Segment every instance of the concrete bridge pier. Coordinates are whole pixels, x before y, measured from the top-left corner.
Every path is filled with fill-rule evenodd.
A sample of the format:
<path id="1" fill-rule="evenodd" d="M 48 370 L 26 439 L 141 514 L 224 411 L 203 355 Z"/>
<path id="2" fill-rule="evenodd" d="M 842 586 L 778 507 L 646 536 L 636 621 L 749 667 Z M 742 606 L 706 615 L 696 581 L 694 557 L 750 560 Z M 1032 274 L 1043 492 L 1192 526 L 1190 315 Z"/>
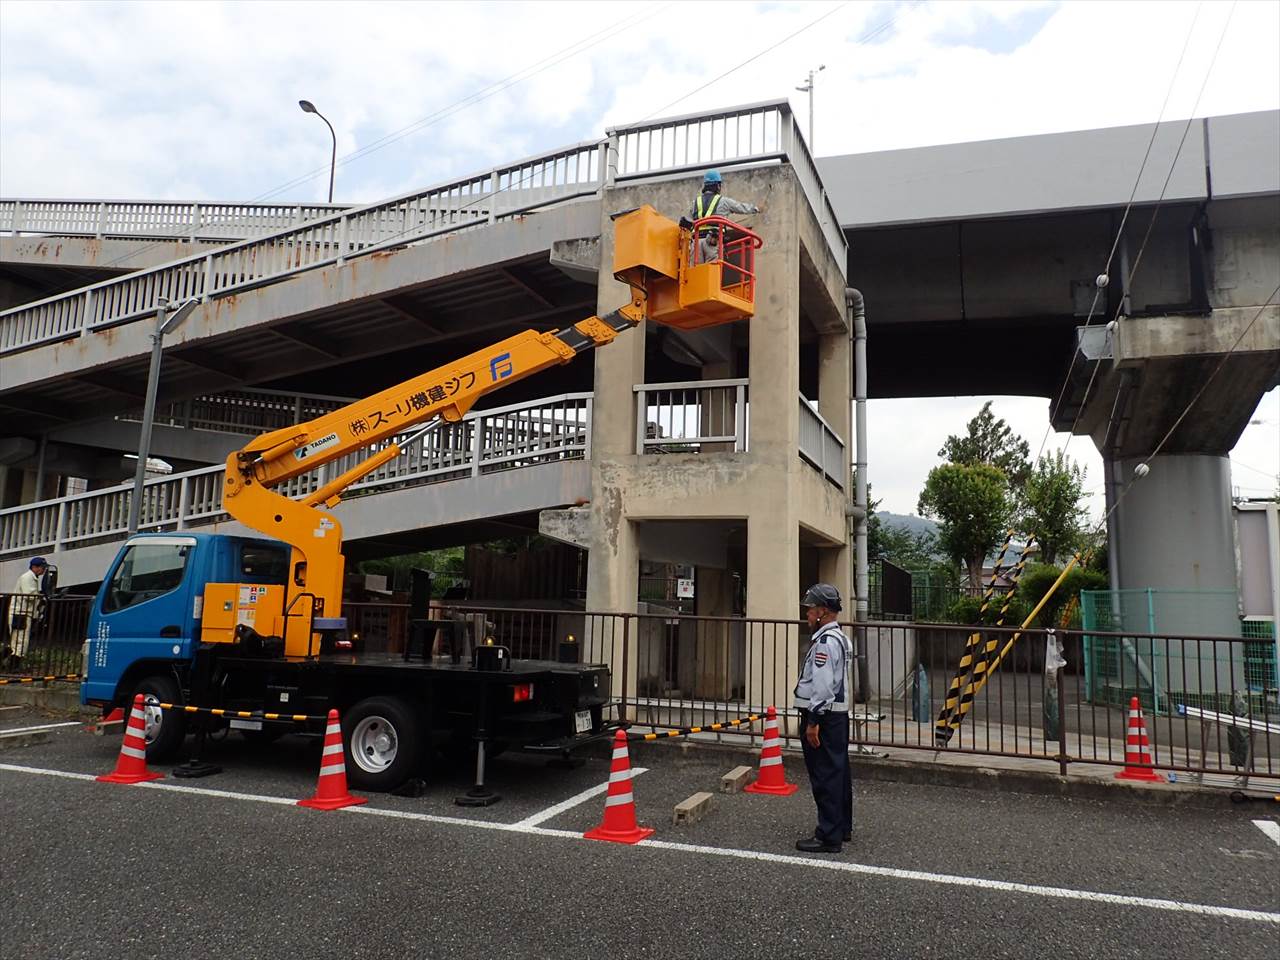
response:
<path id="1" fill-rule="evenodd" d="M 641 559 L 693 563 L 697 568 L 697 613 L 732 617 L 734 572 L 745 580 L 745 623 L 703 624 L 696 642 L 700 660 L 688 695 L 714 697 L 739 690 L 748 704 L 788 706 L 799 662 L 800 627 L 753 623 L 752 618 L 797 620 L 804 576 L 828 579 L 849 596 L 852 587 L 845 510 L 850 491 L 850 339 L 843 313 L 842 252 L 832 253 L 791 167 L 777 165 L 728 175 L 726 193 L 761 206 L 762 214 L 741 219 L 762 235 L 765 245 L 757 260 L 757 311 L 751 320 L 715 331 L 718 357 L 703 362 L 701 379 L 746 378 L 749 411 L 737 408 L 733 416 L 745 418 L 746 449 L 730 449 L 734 444 L 708 443 L 695 451 L 637 452 L 638 385 L 646 384 L 646 339 L 677 336 L 671 330 L 647 329 L 624 337 L 596 355 L 587 607 L 594 611 L 638 612 L 638 576 Z M 613 280 L 611 214 L 648 203 L 673 220 L 686 213 L 699 184 L 697 179 L 618 186 L 603 193 L 598 308 L 602 313 L 626 301 L 627 288 Z M 843 446 L 832 453 L 828 476 L 800 456 L 802 418 L 811 430 L 817 412 Z M 639 641 L 629 645 L 627 698 L 636 696 L 636 679 L 649 668 Z M 623 671 L 614 664 L 615 693 L 621 693 Z M 802 365 L 811 381 L 806 399 L 802 399 Z"/>

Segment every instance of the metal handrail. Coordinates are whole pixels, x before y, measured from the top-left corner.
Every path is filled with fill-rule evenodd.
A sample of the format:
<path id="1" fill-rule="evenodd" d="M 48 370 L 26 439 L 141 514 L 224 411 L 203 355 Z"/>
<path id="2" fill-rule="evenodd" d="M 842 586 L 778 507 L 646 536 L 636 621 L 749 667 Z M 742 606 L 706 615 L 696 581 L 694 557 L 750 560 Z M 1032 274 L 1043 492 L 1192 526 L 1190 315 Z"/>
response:
<path id="1" fill-rule="evenodd" d="M 386 474 L 385 467 L 349 487 L 349 493 L 375 492 L 391 484 L 425 483 L 446 475 L 478 477 L 486 470 L 518 468 L 542 462 L 549 457 L 585 458 L 590 456 L 592 396 L 589 392 L 563 394 L 497 409 L 469 412 L 459 424 L 452 446 L 434 451 L 427 462 L 400 473 Z M 0 558 L 18 556 L 35 549 L 57 550 L 88 541 L 98 542 L 124 537 L 132 484 L 126 484 L 0 510 Z M 144 485 L 144 519 L 140 529 L 168 527 L 186 528 L 226 516 L 221 504 L 223 464 L 147 480 Z M 526 421 L 524 430 L 505 422 L 499 429 L 506 435 L 522 432 L 522 436 L 482 450 L 475 442 L 484 436 L 484 420 L 504 420 L 521 411 L 540 412 L 578 404 L 585 413 L 563 423 L 570 428 L 561 433 L 548 431 L 545 417 Z M 290 496 L 304 496 L 324 480 L 324 466 L 317 473 L 300 477 L 287 488 Z M 103 501 L 101 509 L 94 509 L 90 501 Z M 513 445 L 528 444 L 526 449 L 513 449 Z M 76 516 L 80 526 L 72 528 Z"/>
<path id="2" fill-rule="evenodd" d="M 347 209 L 351 205 L 209 201 L 23 198 L 0 198 L 0 232 L 38 235 L 220 241 L 240 240 L 289 228 L 313 219 Z"/>
<path id="3" fill-rule="evenodd" d="M 809 400 L 801 393 L 799 397 L 800 415 L 799 452 L 802 457 L 811 463 L 826 477 L 841 489 L 845 488 L 848 467 L 844 440 L 810 404 Z M 807 443 L 806 424 L 817 433 L 817 450 Z"/>
<path id="4" fill-rule="evenodd" d="M 344 209 L 265 236 L 242 241 L 0 312 L 0 355 L 79 336 L 153 315 L 160 297 L 177 300 L 195 296 L 203 302 L 392 247 L 418 243 L 591 195 L 621 179 L 673 174 L 713 164 L 726 167 L 790 161 L 842 271 L 846 268 L 845 241 L 788 103 L 780 100 L 612 128 L 604 140 L 582 142 L 369 205 Z"/>
<path id="5" fill-rule="evenodd" d="M 700 453 L 702 444 L 732 445 L 732 452 L 739 453 L 748 450 L 748 378 L 723 379 L 634 385 L 633 389 L 636 395 L 636 455 L 644 455 L 651 450 L 662 452 L 663 447 L 677 446 L 682 448 L 697 446 Z M 702 426 L 697 427 L 694 435 L 683 435 L 692 410 L 699 411 L 698 416 L 701 421 L 704 402 L 700 397 L 691 404 L 686 403 L 662 402 L 662 395 L 672 395 L 692 392 L 701 395 L 712 390 L 734 391 L 732 410 L 733 433 L 702 434 Z M 671 426 L 676 427 L 676 406 L 680 408 L 679 416 L 681 435 L 649 437 L 649 428 L 651 424 L 661 429 L 664 407 L 669 411 L 667 418 Z M 656 411 L 656 421 L 649 419 L 651 395 L 657 395 L 657 401 L 652 405 Z"/>

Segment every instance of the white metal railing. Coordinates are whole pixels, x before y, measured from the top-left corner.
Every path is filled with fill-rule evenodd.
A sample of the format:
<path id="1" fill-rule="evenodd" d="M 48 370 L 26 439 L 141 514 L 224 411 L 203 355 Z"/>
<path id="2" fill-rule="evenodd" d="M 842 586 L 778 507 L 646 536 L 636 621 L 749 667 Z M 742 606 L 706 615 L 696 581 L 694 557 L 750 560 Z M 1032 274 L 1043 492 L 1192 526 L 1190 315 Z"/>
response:
<path id="1" fill-rule="evenodd" d="M 235 241 L 277 232 L 347 209 L 347 205 L 193 201 L 22 199 L 0 199 L 0 232 L 68 236 L 217 241 Z"/>
<path id="2" fill-rule="evenodd" d="M 303 224 L 0 312 L 0 355 L 93 332 L 152 315 L 161 296 L 173 301 L 195 296 L 205 301 L 387 248 L 417 243 L 599 192 L 618 180 L 677 174 L 709 165 L 730 166 L 791 161 L 842 271 L 846 265 L 845 242 L 787 101 L 772 102 L 613 128 L 603 140 L 589 141 L 377 203 L 320 216 Z"/>
<path id="3" fill-rule="evenodd" d="M 800 410 L 799 425 L 799 453 L 840 489 L 845 488 L 849 465 L 845 451 L 845 442 L 821 416 L 804 396 L 800 394 L 799 401 Z"/>
<path id="4" fill-rule="evenodd" d="M 262 390 L 246 388 L 203 395 L 159 407 L 155 414 L 155 424 L 195 429 L 247 434 L 259 434 L 301 423 L 331 412 L 351 403 L 352 399 L 313 394 Z M 131 411 L 115 419 L 134 422 L 142 420 L 142 411 Z"/>
<path id="5" fill-rule="evenodd" d="M 636 454 L 663 453 L 744 452 L 748 449 L 748 379 L 725 379 L 636 385 Z"/>
<path id="6" fill-rule="evenodd" d="M 427 483 L 478 477 L 482 474 L 590 456 L 592 393 L 571 393 L 469 414 L 460 422 L 442 425 L 408 450 L 349 488 L 346 498 Z M 106 489 L 0 510 L 0 560 L 41 551 L 57 551 L 122 539 L 127 531 L 132 482 Z M 184 529 L 227 519 L 221 500 L 225 467 L 219 465 L 146 481 L 140 513 L 142 530 Z M 358 455 L 351 455 L 291 481 L 282 490 L 291 497 L 302 497 L 355 464 Z M 418 526 L 423 518 L 408 517 L 405 523 Z M 358 456 L 365 457 L 376 448 L 369 447 Z"/>
<path id="7" fill-rule="evenodd" d="M 612 151 L 610 173 L 617 181 L 677 173 L 701 171 L 712 165 L 730 166 L 770 162 L 790 162 L 843 275 L 847 268 L 847 244 L 835 212 L 823 186 L 814 161 L 787 100 L 773 100 L 711 113 L 697 113 L 629 125 L 607 131 Z"/>

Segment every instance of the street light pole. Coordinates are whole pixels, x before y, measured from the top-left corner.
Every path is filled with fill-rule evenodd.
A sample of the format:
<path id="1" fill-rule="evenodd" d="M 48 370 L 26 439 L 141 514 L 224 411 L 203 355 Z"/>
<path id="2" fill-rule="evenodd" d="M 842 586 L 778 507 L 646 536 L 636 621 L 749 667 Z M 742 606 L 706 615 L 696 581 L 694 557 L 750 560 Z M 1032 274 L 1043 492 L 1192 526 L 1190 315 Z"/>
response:
<path id="1" fill-rule="evenodd" d="M 330 130 L 332 142 L 330 178 L 329 182 L 328 201 L 332 205 L 333 199 L 334 176 L 336 161 L 336 135 L 331 124 L 315 107 L 309 100 L 299 100 L 299 106 L 304 112 L 314 114 L 322 119 Z"/>
<path id="2" fill-rule="evenodd" d="M 158 389 L 158 378 L 161 362 L 164 336 L 182 323 L 200 301 L 196 298 L 191 298 L 179 306 L 171 315 L 168 311 L 171 302 L 166 298 L 160 298 L 157 310 L 155 328 L 151 336 L 152 346 L 143 416 L 138 448 L 138 457 L 130 505 L 127 531 L 130 536 L 138 531 L 144 488 L 146 465 L 149 455 L 155 407 Z"/>
<path id="3" fill-rule="evenodd" d="M 809 70 L 806 83 L 794 89 L 808 94 L 809 115 L 808 132 L 808 144 L 810 153 L 816 156 L 814 141 L 814 83 L 816 74 L 825 69 L 825 65 L 821 65 L 815 70 Z"/>

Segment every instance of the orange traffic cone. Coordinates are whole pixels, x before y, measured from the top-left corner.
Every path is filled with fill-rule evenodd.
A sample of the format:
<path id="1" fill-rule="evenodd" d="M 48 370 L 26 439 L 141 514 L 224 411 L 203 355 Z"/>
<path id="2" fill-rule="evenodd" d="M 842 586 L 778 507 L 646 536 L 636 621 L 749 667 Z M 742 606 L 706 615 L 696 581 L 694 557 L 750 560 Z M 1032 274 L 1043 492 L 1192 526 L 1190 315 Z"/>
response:
<path id="1" fill-rule="evenodd" d="M 144 698 L 142 694 L 137 694 L 134 699 L 115 768 L 112 773 L 97 777 L 97 781 L 125 784 L 131 784 L 164 778 L 162 773 L 149 771 L 146 766 L 146 746 L 145 735 Z"/>
<path id="2" fill-rule="evenodd" d="M 631 782 L 631 771 L 625 731 L 618 730 L 614 743 L 610 777 L 608 783 L 603 821 L 601 825 L 583 834 L 584 838 L 630 844 L 634 844 L 655 832 L 652 828 L 637 826 Z"/>
<path id="3" fill-rule="evenodd" d="M 785 778 L 777 717 L 775 707 L 771 705 L 767 709 L 763 746 L 760 759 L 758 776 L 756 780 L 743 789 L 747 792 L 771 795 L 788 796 L 798 791 L 798 784 L 786 783 Z"/>
<path id="4" fill-rule="evenodd" d="M 366 798 L 352 795 L 348 792 L 341 732 L 338 713 L 334 708 L 328 712 L 326 731 L 316 793 L 313 797 L 297 801 L 297 805 L 323 810 L 334 810 L 344 807 L 366 803 Z"/>
<path id="5" fill-rule="evenodd" d="M 1129 714 L 1126 750 L 1126 765 L 1124 770 L 1115 774 L 1116 779 L 1150 782 L 1163 782 L 1162 777 L 1155 773 L 1152 767 L 1153 763 L 1143 717 L 1138 697 L 1134 695 L 1131 699 Z"/>

